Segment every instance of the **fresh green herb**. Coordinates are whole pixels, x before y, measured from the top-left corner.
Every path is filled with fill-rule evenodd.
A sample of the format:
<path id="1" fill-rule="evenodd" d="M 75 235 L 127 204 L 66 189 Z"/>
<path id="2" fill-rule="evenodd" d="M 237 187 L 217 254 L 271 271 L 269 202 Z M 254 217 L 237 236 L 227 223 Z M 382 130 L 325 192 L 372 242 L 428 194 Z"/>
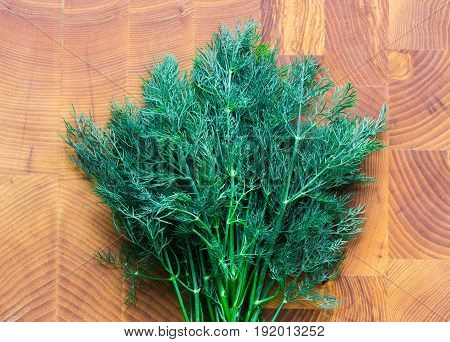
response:
<path id="1" fill-rule="evenodd" d="M 250 21 L 233 30 L 222 26 L 208 47 L 197 51 L 190 74 L 182 72 L 174 57 L 168 56 L 149 71 L 149 78 L 143 81 L 143 104 L 138 106 L 126 101 L 124 106 L 113 104 L 110 120 L 105 129 L 98 128 L 89 116 L 78 116 L 74 125 L 67 122 L 67 142 L 75 152 L 71 157 L 92 181 L 98 196 L 111 208 L 114 226 L 124 241 L 117 256 L 108 251 L 97 253 L 100 261 L 120 266 L 131 287 L 126 302 L 133 303 L 136 299 L 136 290 L 148 280 L 171 282 L 185 321 L 262 321 L 262 306 L 275 299 L 279 305 L 271 320 L 276 320 L 284 304 L 295 301 L 311 301 L 324 309 L 334 308 L 338 300 L 320 292 L 317 287 L 338 275 L 346 244 L 361 230 L 363 206 L 351 207 L 349 183 L 370 181 L 361 171 L 361 164 L 368 155 L 383 147 L 376 135 L 385 129 L 385 108 L 376 120 L 359 117 L 352 109 L 356 101 L 354 86 L 336 87 L 314 58 L 304 57 L 287 65 L 278 65 L 276 50 L 261 42 L 258 28 Z"/>

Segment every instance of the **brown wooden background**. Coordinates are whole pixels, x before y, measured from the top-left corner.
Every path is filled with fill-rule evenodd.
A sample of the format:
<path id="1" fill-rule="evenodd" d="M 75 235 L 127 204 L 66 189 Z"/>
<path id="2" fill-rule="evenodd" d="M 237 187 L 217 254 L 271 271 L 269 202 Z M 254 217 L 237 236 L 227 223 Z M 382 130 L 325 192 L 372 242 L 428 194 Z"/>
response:
<path id="1" fill-rule="evenodd" d="M 234 23 L 236 19 L 254 18 L 261 22 L 264 37 L 272 42 L 279 41 L 282 59 L 288 60 L 303 53 L 319 56 L 338 83 L 348 79 L 358 85 L 361 112 L 376 114 L 382 103 L 388 103 L 390 131 L 384 137 L 391 147 L 375 155 L 366 164 L 366 171 L 378 178 L 378 183 L 360 188 L 359 198 L 368 204 L 366 230 L 352 246 L 342 276 L 326 287 L 343 301 L 339 310 L 323 313 L 311 307 L 293 306 L 283 311 L 281 319 L 293 321 L 443 321 L 448 319 L 450 278 L 449 179 L 449 38 L 449 2 L 444 0 L 181 0 L 0 0 L 0 321 L 121 321 L 147 320 L 168 321 L 181 319 L 176 302 L 164 284 L 153 284 L 140 294 L 138 305 L 127 310 L 123 304 L 124 286 L 117 272 L 99 265 L 91 256 L 98 248 L 116 246 L 117 242 L 107 210 L 99 205 L 82 176 L 65 158 L 64 147 L 57 133 L 63 131 L 62 118 L 69 116 L 72 103 L 80 110 L 91 110 L 98 123 L 104 123 L 111 97 L 120 98 L 125 92 L 139 100 L 140 78 L 153 57 L 173 52 L 185 67 L 189 67 L 194 48 L 206 43 L 219 22 Z"/>

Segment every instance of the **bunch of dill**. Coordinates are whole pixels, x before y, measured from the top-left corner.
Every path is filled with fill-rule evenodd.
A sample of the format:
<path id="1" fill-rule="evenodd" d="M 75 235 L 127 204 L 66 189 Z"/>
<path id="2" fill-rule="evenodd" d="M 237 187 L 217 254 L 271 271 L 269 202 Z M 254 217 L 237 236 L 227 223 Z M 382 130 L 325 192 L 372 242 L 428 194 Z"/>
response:
<path id="1" fill-rule="evenodd" d="M 130 286 L 127 303 L 136 301 L 136 289 L 145 280 L 166 281 L 171 282 L 185 321 L 262 321 L 262 306 L 273 300 L 280 302 L 272 320 L 276 319 L 285 304 L 294 301 L 310 301 L 327 310 L 335 306 L 336 298 L 318 293 L 317 286 L 337 276 L 345 251 L 345 245 L 362 229 L 362 206 L 350 206 L 351 192 L 342 190 L 350 183 L 370 181 L 360 170 L 361 164 L 368 155 L 383 147 L 376 135 L 385 129 L 384 107 L 377 120 L 359 117 L 352 109 L 356 101 L 353 86 L 336 87 L 315 59 L 304 57 L 287 65 L 278 65 L 277 50 L 260 41 L 259 29 L 250 21 L 232 30 L 222 26 L 208 46 L 197 51 L 190 74 L 182 72 L 173 56 L 153 65 L 142 85 L 143 104 L 138 106 L 126 101 L 125 105 L 112 105 L 110 123 L 103 129 L 98 128 L 89 116 L 76 116 L 76 125 L 66 122 L 67 142 L 73 149 L 72 159 L 93 182 L 96 194 L 111 208 L 114 226 L 124 240 L 119 253 L 99 252 L 97 256 L 100 261 L 121 266 Z"/>

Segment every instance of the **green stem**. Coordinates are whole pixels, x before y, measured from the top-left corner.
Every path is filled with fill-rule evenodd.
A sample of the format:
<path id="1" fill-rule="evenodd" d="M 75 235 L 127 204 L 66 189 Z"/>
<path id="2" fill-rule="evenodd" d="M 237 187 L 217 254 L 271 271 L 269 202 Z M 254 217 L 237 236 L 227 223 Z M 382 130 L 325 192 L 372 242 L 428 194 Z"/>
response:
<path id="1" fill-rule="evenodd" d="M 271 320 L 271 322 L 275 322 L 278 316 L 281 311 L 282 307 L 286 304 L 286 301 L 284 297 L 283 299 L 278 306 L 276 311 L 273 316 Z"/>
<path id="2" fill-rule="evenodd" d="M 210 318 L 211 321 L 216 322 L 217 320 L 212 304 L 211 299 L 208 294 L 209 292 L 209 281 L 210 277 L 211 276 L 207 275 L 205 263 L 203 250 L 200 250 L 200 260 L 203 277 L 203 285 L 207 294 L 205 295 L 206 303 L 208 311 Z"/>
<path id="3" fill-rule="evenodd" d="M 230 271 L 232 279 L 229 283 L 227 280 L 227 285 L 226 287 L 228 295 L 233 296 L 230 292 L 234 293 L 235 289 L 235 271 L 233 261 L 234 263 L 234 246 L 235 242 L 234 231 L 234 211 L 235 180 L 235 172 L 233 168 L 230 171 L 231 193 L 226 225 L 226 231 L 228 235 L 229 261 L 230 259 Z"/>
<path id="4" fill-rule="evenodd" d="M 211 253 L 212 248 L 207 248 L 207 252 L 210 262 L 211 265 L 213 269 L 214 280 L 215 280 L 218 291 L 219 296 L 221 305 L 225 318 L 226 321 L 229 321 L 230 317 L 230 311 L 226 294 L 226 291 L 224 285 L 220 276 L 220 274 L 217 269 L 217 260 L 215 259 Z"/>
<path id="5" fill-rule="evenodd" d="M 241 276 L 239 277 L 237 286 L 236 290 L 235 299 L 233 303 L 233 307 L 239 307 L 242 305 L 243 297 L 245 296 L 245 292 L 248 277 L 248 270 L 250 263 L 246 260 Z"/>
<path id="6" fill-rule="evenodd" d="M 188 253 L 189 261 L 191 269 L 191 274 L 194 290 L 193 296 L 194 298 L 194 320 L 197 322 L 201 321 L 200 320 L 200 311 L 201 307 L 200 301 L 199 290 L 197 280 L 197 273 L 194 264 L 192 256 L 192 251 L 190 247 L 189 241 L 186 241 L 188 249 Z"/>
<path id="7" fill-rule="evenodd" d="M 231 314 L 227 298 L 225 289 L 223 286 L 219 285 L 219 295 L 221 302 L 224 315 L 227 322 L 231 322 L 232 321 Z"/>
<path id="8" fill-rule="evenodd" d="M 264 304 L 276 298 L 281 291 L 281 286 L 278 286 L 278 287 L 273 296 L 269 297 L 267 297 L 274 283 L 274 279 L 270 279 L 267 284 L 266 287 L 263 292 L 262 297 L 266 299 L 261 300 L 263 303 L 255 308 L 251 321 L 257 321 L 261 314 L 262 309 Z"/>
<path id="9" fill-rule="evenodd" d="M 274 294 L 268 297 L 263 298 L 265 299 L 257 300 L 255 303 L 256 306 L 262 306 L 267 303 L 273 300 L 278 297 L 279 294 L 281 290 L 281 289 L 278 285 L 276 292 L 275 290 Z"/>
<path id="10" fill-rule="evenodd" d="M 253 275 L 253 280 L 250 294 L 249 299 L 249 303 L 246 318 L 245 316 L 245 320 L 247 323 L 250 319 L 252 315 L 254 309 L 255 295 L 258 281 L 259 277 L 258 278 L 259 266 L 259 260 L 258 260 L 254 268 Z"/>
<path id="11" fill-rule="evenodd" d="M 184 303 L 183 299 L 180 292 L 176 278 L 172 278 L 171 281 L 175 291 L 183 316 L 185 321 L 188 322 L 190 321 Z M 169 269 L 172 274 L 173 274 L 173 270 L 166 250 L 164 250 L 164 256 L 166 260 L 168 269 Z"/>
<path id="12" fill-rule="evenodd" d="M 256 310 L 257 308 L 257 306 L 255 304 L 257 300 L 258 299 L 262 296 L 261 295 L 263 288 L 265 279 L 267 274 L 268 268 L 268 264 L 265 262 L 263 262 L 263 266 L 259 275 L 257 287 L 254 299 L 252 300 L 254 301 L 253 305 Z"/>

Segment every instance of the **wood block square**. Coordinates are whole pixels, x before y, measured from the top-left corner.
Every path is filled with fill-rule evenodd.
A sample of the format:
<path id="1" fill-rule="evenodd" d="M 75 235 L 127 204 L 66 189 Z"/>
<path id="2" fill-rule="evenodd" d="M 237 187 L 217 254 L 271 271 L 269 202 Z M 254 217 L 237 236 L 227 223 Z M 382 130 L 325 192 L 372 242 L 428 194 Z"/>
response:
<path id="1" fill-rule="evenodd" d="M 386 50 L 388 17 L 388 7 L 387 0 L 371 0 L 367 1 L 351 0 L 325 0 L 325 63 L 336 83 L 343 83 L 350 81 L 359 86 L 386 86 L 388 73 L 388 62 Z"/>
<path id="2" fill-rule="evenodd" d="M 450 234 L 449 230 L 450 214 L 450 198 L 448 194 L 450 174 L 448 164 L 448 153 L 444 151 L 426 151 L 392 150 L 390 156 L 389 171 L 389 256 L 393 259 L 450 259 Z"/>
<path id="3" fill-rule="evenodd" d="M 112 224 L 110 213 L 105 206 L 99 204 L 100 199 L 93 193 L 85 180 L 61 180 L 59 204 L 60 208 L 59 260 L 59 271 L 57 301 L 58 305 L 57 319 L 61 321 L 116 321 L 121 320 L 122 312 L 122 283 L 120 271 L 114 267 L 101 264 L 93 257 L 98 250 L 106 250 L 117 251 L 120 239 Z"/>
<path id="4" fill-rule="evenodd" d="M 450 31 L 450 23 L 449 19 L 450 13 L 450 7 L 447 0 L 389 0 L 389 47 L 393 49 L 433 49 L 448 50 L 450 45 L 449 33 Z"/>
<path id="5" fill-rule="evenodd" d="M 393 321 L 426 322 L 431 321 L 433 322 L 448 321 L 449 317 L 449 308 L 448 304 L 450 283 L 449 261 L 415 260 L 394 260 L 390 262 L 387 277 L 388 320 Z"/>
<path id="6" fill-rule="evenodd" d="M 448 111 L 448 104 L 450 100 L 450 53 L 446 51 L 413 51 L 401 50 L 389 52 L 390 85 L 389 90 L 389 128 L 390 144 L 391 148 L 414 149 L 445 149 L 449 147 L 450 135 L 450 117 Z"/>
<path id="7" fill-rule="evenodd" d="M 325 11 L 324 0 L 293 0 L 278 0 L 274 1 L 270 0 L 262 0 L 261 5 L 261 17 L 263 33 L 263 39 L 270 42 L 273 46 L 277 42 L 281 54 L 286 55 L 297 55 L 301 54 L 314 55 L 323 55 L 325 42 Z"/>
<path id="8" fill-rule="evenodd" d="M 45 174 L 56 173 L 57 153 L 59 141 L 57 129 L 60 122 L 61 98 L 61 77 L 60 73 L 61 57 L 61 47 L 59 41 L 61 37 L 61 9 L 54 2 L 38 3 L 20 3 L 14 2 L 0 9 L 0 126 L 2 130 L 0 137 L 0 174 Z"/>
<path id="9" fill-rule="evenodd" d="M 58 213 L 57 208 L 58 180 L 56 176 L 50 175 L 25 175 L 21 176 L 0 176 L 0 305 L 0 321 L 51 321 L 55 319 L 56 306 L 57 252 L 57 244 L 58 234 L 57 229 Z"/>

